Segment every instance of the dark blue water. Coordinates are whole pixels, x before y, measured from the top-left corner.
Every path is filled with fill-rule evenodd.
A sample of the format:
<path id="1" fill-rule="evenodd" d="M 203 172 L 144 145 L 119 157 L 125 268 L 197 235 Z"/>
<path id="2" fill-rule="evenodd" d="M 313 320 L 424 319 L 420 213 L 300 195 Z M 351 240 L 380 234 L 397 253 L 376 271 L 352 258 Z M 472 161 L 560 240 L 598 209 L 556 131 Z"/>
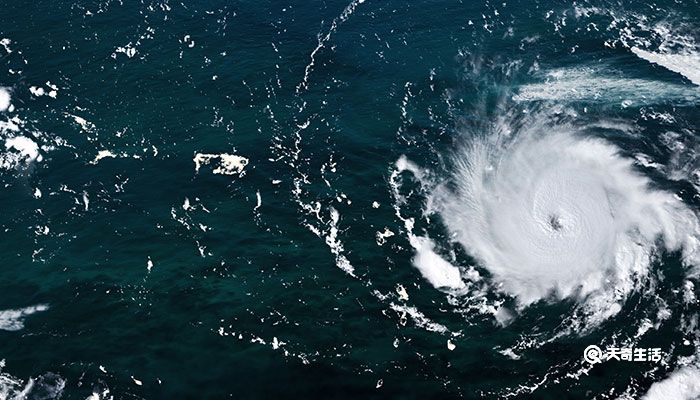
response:
<path id="1" fill-rule="evenodd" d="M 622 310 L 599 322 L 575 326 L 585 296 L 548 297 L 522 308 L 517 293 L 500 290 L 496 273 L 477 255 L 455 242 L 441 215 L 428 215 L 429 189 L 395 166 L 402 155 L 413 162 L 436 184 L 450 181 L 459 149 L 478 137 L 502 135 L 504 125 L 516 137 L 531 120 L 524 115 L 544 115 L 548 126 L 575 126 L 580 135 L 605 140 L 657 189 L 676 195 L 693 216 L 698 205 L 698 89 L 700 5 L 696 1 L 618 2 L 320 1 L 283 3 L 274 1 L 62 1 L 2 1 L 0 20 L 0 152 L 0 255 L 0 399 L 315 398 L 636 398 L 685 365 L 698 365 L 697 300 L 692 263 L 684 262 L 682 248 L 653 251 L 653 260 L 619 301 Z M 430 237 L 437 253 L 469 282 L 470 270 L 480 273 L 479 290 L 458 293 L 431 283 L 416 265 L 412 235 Z M 587 344 L 611 344 L 663 348 L 664 363 L 606 363 L 591 367 L 581 360 Z M 197 154 L 210 159 L 196 170 Z M 637 336 L 646 319 L 653 327 Z"/>

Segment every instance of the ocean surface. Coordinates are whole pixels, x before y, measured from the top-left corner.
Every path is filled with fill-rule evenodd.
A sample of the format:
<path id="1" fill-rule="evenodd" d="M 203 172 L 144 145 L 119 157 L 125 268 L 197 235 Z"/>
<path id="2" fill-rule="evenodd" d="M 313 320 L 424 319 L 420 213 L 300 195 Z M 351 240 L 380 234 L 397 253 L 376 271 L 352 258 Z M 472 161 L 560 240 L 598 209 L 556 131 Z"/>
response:
<path id="1" fill-rule="evenodd" d="M 696 0 L 634 1 L 336 1 L 0 0 L 0 399 L 444 399 L 694 399 L 700 397 L 700 106 L 700 3 Z M 660 350 L 655 360 L 589 362 L 583 352 L 589 346 Z"/>

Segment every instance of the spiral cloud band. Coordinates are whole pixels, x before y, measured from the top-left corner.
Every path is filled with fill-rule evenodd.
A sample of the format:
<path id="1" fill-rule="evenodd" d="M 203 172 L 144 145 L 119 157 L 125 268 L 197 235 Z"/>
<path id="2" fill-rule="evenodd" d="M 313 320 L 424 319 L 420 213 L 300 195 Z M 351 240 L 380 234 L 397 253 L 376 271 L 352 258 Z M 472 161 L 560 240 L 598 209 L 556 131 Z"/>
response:
<path id="1" fill-rule="evenodd" d="M 651 181 L 634 169 L 632 161 L 620 155 L 616 146 L 600 139 L 584 137 L 568 126 L 549 127 L 537 126 L 515 135 L 497 135 L 473 141 L 456 156 L 453 180 L 436 188 L 430 202 L 431 211 L 439 213 L 454 238 L 489 271 L 504 291 L 516 297 L 521 307 L 546 298 L 583 298 L 594 293 L 614 293 L 619 297 L 634 287 L 634 280 L 647 272 L 660 243 L 667 250 L 683 250 L 684 262 L 694 265 L 699 228 L 696 215 L 673 194 L 651 188 Z"/>

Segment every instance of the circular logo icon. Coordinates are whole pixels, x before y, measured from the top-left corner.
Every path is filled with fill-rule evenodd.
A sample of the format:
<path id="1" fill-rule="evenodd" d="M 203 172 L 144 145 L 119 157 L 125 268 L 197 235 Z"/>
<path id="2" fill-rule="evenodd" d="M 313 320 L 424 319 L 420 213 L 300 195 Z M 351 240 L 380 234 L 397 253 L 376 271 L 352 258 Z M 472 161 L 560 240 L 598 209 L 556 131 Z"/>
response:
<path id="1" fill-rule="evenodd" d="M 596 345 L 590 345 L 585 348 L 583 355 L 585 361 L 591 364 L 601 363 L 603 356 L 603 351 Z"/>

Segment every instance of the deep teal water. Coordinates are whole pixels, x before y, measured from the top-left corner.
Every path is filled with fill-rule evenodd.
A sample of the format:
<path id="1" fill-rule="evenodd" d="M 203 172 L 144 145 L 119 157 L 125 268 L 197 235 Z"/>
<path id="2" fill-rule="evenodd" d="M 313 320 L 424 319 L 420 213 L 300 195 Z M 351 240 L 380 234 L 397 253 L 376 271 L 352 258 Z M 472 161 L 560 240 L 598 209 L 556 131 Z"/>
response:
<path id="1" fill-rule="evenodd" d="M 643 338 L 642 345 L 660 347 L 672 354 L 670 365 L 627 364 L 594 370 L 576 380 L 550 381 L 521 398 L 615 398 L 629 388 L 635 398 L 673 371 L 678 358 L 696 352 L 677 327 L 698 308 L 684 303 L 678 290 L 685 278 L 678 254 L 664 254 L 653 264 L 654 297 L 635 292 L 619 315 L 585 336 L 569 335 L 525 351 L 518 361 L 497 352 L 528 335 L 546 338 L 575 307 L 571 300 L 534 305 L 505 327 L 427 283 L 410 262 L 414 255 L 395 211 L 389 182 L 393 164 L 403 154 L 441 176 L 449 176 L 451 151 L 469 140 L 469 131 L 491 124 L 511 107 L 534 110 L 563 106 L 579 112 L 577 124 L 617 145 L 623 155 L 648 154 L 659 164 L 698 167 L 693 151 L 698 127 L 697 88 L 687 77 L 641 59 L 629 50 L 635 39 L 657 49 L 661 38 L 637 23 L 641 14 L 648 26 L 665 21 L 696 41 L 700 6 L 695 1 L 619 3 L 419 1 L 310 2 L 242 1 L 71 1 L 1 2 L 0 38 L 9 38 L 9 53 L 0 48 L 0 86 L 9 88 L 14 109 L 0 114 L 0 120 L 21 119 L 20 133 L 41 145 L 42 160 L 1 169 L 0 310 L 16 310 L 44 303 L 49 309 L 23 317 L 23 330 L 0 330 L 1 371 L 15 383 L 0 383 L 0 397 L 12 399 L 33 379 L 27 398 L 81 399 L 109 390 L 105 398 L 499 398 L 550 373 L 574 371 L 584 347 L 615 335 L 632 335 L 634 322 L 655 314 L 660 297 L 673 313 L 669 321 Z M 596 71 L 582 86 L 595 86 L 603 75 L 620 80 L 617 87 L 602 86 L 596 96 L 540 99 L 516 104 L 508 100 L 528 84 L 541 83 L 546 70 L 567 69 Z M 232 153 L 249 159 L 242 176 L 214 174 L 212 165 L 194 171 L 196 153 Z M 638 167 L 662 189 L 675 191 L 692 210 L 699 205 L 692 175 L 678 180 L 657 169 Z M 461 266 L 479 264 L 462 249 L 450 243 L 442 226 L 417 220 Z M 436 332 L 397 309 L 397 283 L 409 289 L 409 305 L 450 332 Z M 334 228 L 356 276 L 346 274 L 328 242 Z M 681 132 L 687 151 L 679 159 L 663 143 L 663 133 Z M 601 119 L 632 125 L 637 134 L 591 123 Z M 47 82 L 58 87 L 56 97 L 32 95 L 30 86 L 51 90 Z M 397 234 L 379 247 L 375 235 L 386 227 Z M 622 79 L 661 82 L 650 90 Z M 422 202 L 415 200 L 405 208 L 420 216 Z M 600 12 L 577 16 L 577 9 L 596 7 Z M 674 116 L 672 121 L 650 118 L 656 112 Z M 92 162 L 102 149 L 116 155 Z M 420 199 L 418 186 L 401 189 Z M 634 30 L 634 39 L 625 38 L 625 25 Z M 16 134 L 2 129 L 2 140 Z M 334 225 L 331 210 L 341 215 Z"/>

